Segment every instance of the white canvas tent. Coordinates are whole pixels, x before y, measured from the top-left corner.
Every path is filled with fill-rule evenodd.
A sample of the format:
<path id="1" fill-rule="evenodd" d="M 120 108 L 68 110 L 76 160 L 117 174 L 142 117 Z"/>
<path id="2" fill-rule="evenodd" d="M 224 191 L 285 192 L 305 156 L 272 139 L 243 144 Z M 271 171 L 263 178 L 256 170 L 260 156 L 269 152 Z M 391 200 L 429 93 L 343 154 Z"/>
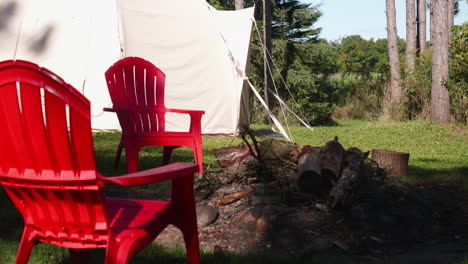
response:
<path id="1" fill-rule="evenodd" d="M 170 108 L 205 110 L 205 114 L 202 120 L 202 130 L 204 134 L 219 134 L 236 135 L 239 125 L 249 124 L 247 101 L 242 99 L 244 78 L 252 28 L 253 8 L 237 11 L 217 11 L 203 0 L 180 0 L 176 1 L 158 0 L 84 0 L 80 1 L 68 0 L 6 0 L 0 4 L 0 60 L 21 59 L 32 61 L 55 72 L 83 93 L 92 102 L 92 126 L 96 129 L 120 129 L 115 114 L 102 112 L 102 108 L 112 106 L 104 79 L 104 71 L 121 57 L 132 56 L 140 56 L 152 62 L 166 73 L 166 105 Z M 177 130 L 185 130 L 188 126 L 188 118 L 177 117 L 168 127 Z"/>

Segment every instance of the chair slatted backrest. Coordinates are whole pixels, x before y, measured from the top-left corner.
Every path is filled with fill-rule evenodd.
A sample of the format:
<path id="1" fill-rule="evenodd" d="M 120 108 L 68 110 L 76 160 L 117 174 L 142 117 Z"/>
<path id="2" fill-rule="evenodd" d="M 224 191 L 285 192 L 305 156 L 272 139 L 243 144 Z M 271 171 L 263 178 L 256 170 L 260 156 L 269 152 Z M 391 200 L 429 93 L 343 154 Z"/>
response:
<path id="1" fill-rule="evenodd" d="M 0 181 L 10 198 L 22 215 L 27 225 L 35 229 L 40 240 L 59 245 L 64 241 L 81 242 L 88 240 L 101 240 L 103 244 L 107 239 L 108 230 L 101 189 L 96 174 L 90 120 L 90 102 L 70 85 L 66 83 L 59 77 L 46 69 L 25 61 L 0 61 L 0 147 Z"/>
<path id="2" fill-rule="evenodd" d="M 150 62 L 138 57 L 127 57 L 117 62 L 106 71 L 105 75 L 113 105 L 117 112 L 122 128 L 126 134 L 134 134 L 152 131 L 165 131 L 165 116 L 166 110 L 164 102 L 164 97 L 165 75 L 162 71 Z"/>

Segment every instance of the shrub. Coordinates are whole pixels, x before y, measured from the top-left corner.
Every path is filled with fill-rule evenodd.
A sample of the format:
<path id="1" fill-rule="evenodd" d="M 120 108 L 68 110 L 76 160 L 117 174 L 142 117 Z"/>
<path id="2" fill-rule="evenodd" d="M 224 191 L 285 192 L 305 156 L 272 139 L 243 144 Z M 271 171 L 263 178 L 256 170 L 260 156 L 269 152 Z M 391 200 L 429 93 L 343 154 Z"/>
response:
<path id="1" fill-rule="evenodd" d="M 464 125 L 468 124 L 468 23 L 462 24 L 464 25 L 452 27 L 452 34 L 450 38 L 449 54 L 450 58 L 449 71 L 449 78 L 447 85 L 450 95 L 450 105 L 452 118 L 456 123 Z"/>

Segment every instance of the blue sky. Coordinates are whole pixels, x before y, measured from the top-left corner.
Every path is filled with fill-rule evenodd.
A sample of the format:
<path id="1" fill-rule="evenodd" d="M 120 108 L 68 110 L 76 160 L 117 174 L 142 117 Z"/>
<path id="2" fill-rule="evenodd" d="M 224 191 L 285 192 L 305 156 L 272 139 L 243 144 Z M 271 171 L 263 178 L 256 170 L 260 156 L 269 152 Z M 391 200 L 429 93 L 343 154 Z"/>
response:
<path id="1" fill-rule="evenodd" d="M 324 14 L 315 25 L 322 28 L 321 38 L 329 40 L 337 40 L 343 37 L 357 34 L 366 39 L 375 38 L 373 39 L 386 38 L 386 29 L 385 0 L 304 0 L 303 2 L 316 4 L 321 3 L 320 9 Z M 397 12 L 397 30 L 400 37 L 405 38 L 405 0 L 395 0 Z M 461 11 L 455 19 L 455 24 L 459 24 L 468 21 L 468 4 L 464 0 L 461 4 Z"/>

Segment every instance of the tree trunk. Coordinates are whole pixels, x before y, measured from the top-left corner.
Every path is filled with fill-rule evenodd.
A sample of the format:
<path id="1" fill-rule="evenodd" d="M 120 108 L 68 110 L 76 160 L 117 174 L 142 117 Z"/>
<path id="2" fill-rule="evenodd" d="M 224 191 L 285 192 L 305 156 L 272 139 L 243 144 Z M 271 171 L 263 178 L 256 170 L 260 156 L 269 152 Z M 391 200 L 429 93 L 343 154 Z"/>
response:
<path id="1" fill-rule="evenodd" d="M 408 153 L 390 151 L 378 149 L 372 149 L 371 153 L 372 157 L 372 160 L 376 161 L 379 167 L 383 168 L 391 175 L 399 177 L 403 177 L 407 176 L 408 163 L 410 154 Z"/>
<path id="2" fill-rule="evenodd" d="M 416 42 L 417 27 L 416 24 L 416 13 L 415 2 L 416 0 L 406 0 L 406 62 L 409 72 L 413 72 L 415 68 Z"/>
<path id="3" fill-rule="evenodd" d="M 418 41 L 419 53 L 421 53 L 425 52 L 426 48 L 426 0 L 417 0 L 418 2 L 418 9 L 417 7 L 418 13 Z"/>
<path id="4" fill-rule="evenodd" d="M 398 41 L 397 37 L 396 16 L 395 4 L 394 0 L 386 0 L 387 31 L 388 45 L 389 60 L 390 68 L 390 90 L 391 94 L 390 99 L 393 102 L 400 102 L 402 94 L 400 83 L 400 65 L 398 53 Z"/>
<path id="5" fill-rule="evenodd" d="M 244 0 L 235 0 L 235 10 L 239 10 L 244 8 Z"/>
<path id="6" fill-rule="evenodd" d="M 454 0 L 446 0 L 448 1 L 447 8 L 448 8 L 447 12 L 448 18 L 447 17 L 448 26 L 448 30 L 450 36 L 450 33 L 451 29 L 454 24 L 455 7 Z"/>
<path id="7" fill-rule="evenodd" d="M 264 26 L 263 24 L 264 36 L 264 52 L 263 50 L 264 56 L 264 93 L 265 101 L 268 107 L 270 107 L 271 96 L 268 88 L 272 88 L 272 77 L 270 73 L 272 66 L 271 54 L 272 54 L 271 26 L 271 0 L 263 0 L 263 18 Z"/>
<path id="8" fill-rule="evenodd" d="M 431 102 L 431 120 L 442 123 L 448 123 L 450 120 L 450 116 L 449 93 L 447 87 L 443 84 L 448 78 L 448 35 L 449 37 L 448 28 L 448 0 L 432 0 L 431 11 L 432 14 L 431 19 L 431 35 L 432 57 L 432 79 Z"/>

